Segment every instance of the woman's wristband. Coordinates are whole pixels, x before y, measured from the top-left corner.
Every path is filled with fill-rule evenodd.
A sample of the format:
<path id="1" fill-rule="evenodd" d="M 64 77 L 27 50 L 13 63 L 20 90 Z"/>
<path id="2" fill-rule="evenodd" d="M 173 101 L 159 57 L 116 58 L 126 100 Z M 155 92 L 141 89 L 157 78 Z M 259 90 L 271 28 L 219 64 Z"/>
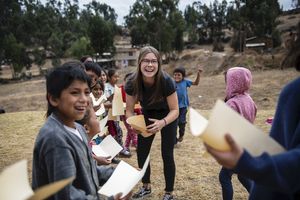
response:
<path id="1" fill-rule="evenodd" d="M 167 122 L 165 118 L 163 118 L 163 120 L 165 124 L 164 126 L 168 125 L 167 124 Z"/>

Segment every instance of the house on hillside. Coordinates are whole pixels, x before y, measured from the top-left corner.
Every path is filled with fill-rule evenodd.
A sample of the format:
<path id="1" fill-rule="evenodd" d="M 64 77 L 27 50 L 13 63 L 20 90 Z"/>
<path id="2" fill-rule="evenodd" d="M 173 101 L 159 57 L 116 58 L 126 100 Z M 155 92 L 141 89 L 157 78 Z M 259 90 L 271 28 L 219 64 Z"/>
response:
<path id="1" fill-rule="evenodd" d="M 0 80 L 3 79 L 11 79 L 13 78 L 13 74 L 14 72 L 12 66 L 8 64 L 4 63 L 3 62 L 0 66 Z"/>
<path id="2" fill-rule="evenodd" d="M 138 53 L 138 49 L 136 48 L 132 48 L 131 43 L 130 37 L 123 37 L 118 40 L 115 41 L 115 45 L 116 49 L 115 53 L 114 58 L 113 58 L 115 62 L 115 66 L 119 68 L 130 66 L 136 66 L 137 62 Z"/>
<path id="3" fill-rule="evenodd" d="M 252 49 L 258 52 L 262 52 L 271 50 L 273 47 L 273 41 L 271 36 L 265 35 L 267 36 L 258 37 L 254 36 L 254 37 L 247 38 L 245 41 L 245 45 L 246 49 Z"/>

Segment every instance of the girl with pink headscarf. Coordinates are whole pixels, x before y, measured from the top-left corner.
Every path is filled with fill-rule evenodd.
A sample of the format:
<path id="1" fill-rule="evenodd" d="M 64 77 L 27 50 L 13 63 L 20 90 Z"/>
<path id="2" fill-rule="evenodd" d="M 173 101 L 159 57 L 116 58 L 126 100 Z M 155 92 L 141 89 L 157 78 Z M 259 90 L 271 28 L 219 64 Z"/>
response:
<path id="1" fill-rule="evenodd" d="M 257 111 L 257 108 L 253 100 L 249 94 L 249 90 L 252 82 L 252 76 L 250 70 L 242 67 L 232 67 L 225 73 L 226 91 L 225 103 L 241 115 L 250 122 L 253 123 L 255 119 Z M 233 174 L 232 170 L 227 169 L 223 167 L 222 168 L 219 174 L 219 180 L 221 184 L 222 188 L 222 192 L 223 200 L 233 200 L 233 190 L 231 180 Z M 238 175 L 238 179 L 247 190 L 249 192 L 252 184 L 250 180 Z"/>

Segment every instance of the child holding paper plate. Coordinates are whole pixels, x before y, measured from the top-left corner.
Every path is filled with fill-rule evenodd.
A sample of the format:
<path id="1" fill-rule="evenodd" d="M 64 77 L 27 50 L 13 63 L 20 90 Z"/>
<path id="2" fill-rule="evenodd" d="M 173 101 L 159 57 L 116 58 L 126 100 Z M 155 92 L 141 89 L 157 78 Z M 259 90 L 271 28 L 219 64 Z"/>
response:
<path id="1" fill-rule="evenodd" d="M 130 145 L 134 147 L 136 150 L 137 146 L 137 134 L 136 130 L 131 127 L 127 122 L 126 119 L 127 119 L 125 115 L 123 116 L 121 116 L 121 120 L 122 120 L 126 128 L 127 132 L 127 134 L 125 142 L 125 146 L 126 150 L 130 151 Z M 122 97 L 123 102 L 126 104 L 126 93 L 124 87 L 127 80 L 133 73 L 127 73 L 124 78 L 124 84 L 121 85 Z M 141 108 L 135 108 L 134 111 L 135 114 L 138 115 L 142 114 Z"/>
<path id="2" fill-rule="evenodd" d="M 113 96 L 115 91 L 114 90 L 115 85 L 118 83 L 119 77 L 119 73 L 118 71 L 114 69 L 110 69 L 107 74 L 108 80 L 107 84 L 106 82 L 105 85 L 105 94 L 109 102 L 104 104 L 106 105 L 104 106 L 112 108 L 112 102 Z M 123 132 L 118 121 L 109 120 L 107 123 L 109 132 L 116 140 L 123 148 Z M 125 147 L 120 153 L 120 155 L 125 157 L 129 157 L 132 155 L 131 154 Z"/>
<path id="3" fill-rule="evenodd" d="M 95 160 L 91 156 L 91 150 L 88 146 L 88 140 L 87 135 L 83 127 L 75 121 L 83 118 L 89 105 L 89 97 L 90 91 L 89 86 L 90 80 L 79 62 L 68 62 L 60 67 L 57 67 L 47 74 L 46 81 L 47 99 L 48 105 L 46 122 L 40 130 L 35 142 L 33 155 L 32 176 L 32 185 L 33 189 L 66 178 L 74 176 L 75 178 L 73 182 L 48 199 L 101 199 L 98 195 L 99 183 Z M 121 199 L 119 194 L 108 199 Z M 130 193 L 122 199 L 129 199 Z"/>
<path id="4" fill-rule="evenodd" d="M 105 112 L 104 103 L 107 99 L 104 93 L 104 83 L 100 80 L 98 80 L 92 89 L 92 93 L 90 95 L 92 99 L 93 107 L 95 111 L 96 115 L 100 120 L 105 116 Z"/>

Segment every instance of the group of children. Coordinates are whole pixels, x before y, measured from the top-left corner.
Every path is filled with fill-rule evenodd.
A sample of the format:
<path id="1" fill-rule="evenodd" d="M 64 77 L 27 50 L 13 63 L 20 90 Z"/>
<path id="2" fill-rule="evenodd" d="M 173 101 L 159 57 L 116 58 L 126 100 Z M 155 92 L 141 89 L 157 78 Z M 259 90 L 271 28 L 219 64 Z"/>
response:
<path id="1" fill-rule="evenodd" d="M 50 198 L 53 199 L 99 199 L 97 192 L 100 186 L 104 184 L 113 172 L 113 168 L 100 168 L 110 164 L 109 159 L 94 156 L 89 146 L 90 141 L 99 144 L 103 138 L 99 125 L 99 120 L 103 119 L 112 107 L 112 102 L 115 86 L 119 80 L 118 70 L 110 69 L 107 74 L 98 64 L 88 58 L 81 62 L 68 62 L 50 72 L 46 78 L 47 100 L 48 104 L 47 119 L 36 140 L 33 157 L 32 185 L 34 189 L 55 181 L 73 176 L 75 176 L 74 182 Z M 233 193 L 231 182 L 232 173 L 238 172 L 240 181 L 251 194 L 250 198 L 261 197 L 271 198 L 288 197 L 293 200 L 298 195 L 292 192 L 299 190 L 298 184 L 287 173 L 275 170 L 279 168 L 286 169 L 279 162 L 288 158 L 295 172 L 298 165 L 294 158 L 297 151 L 274 157 L 264 155 L 254 158 L 235 144 L 232 138 L 227 134 L 226 139 L 232 148 L 230 153 L 219 152 L 206 145 L 207 149 L 219 163 L 223 165 L 219 175 L 223 199 L 232 199 Z M 141 103 L 145 116 L 149 117 L 147 124 L 151 133 L 167 130 L 178 126 L 179 134 L 174 143 L 183 141 L 185 130 L 187 109 L 189 105 L 188 90 L 190 86 L 199 84 L 202 67 L 198 66 L 197 76 L 194 82 L 185 78 L 186 74 L 184 67 L 177 67 L 173 73 L 174 88 L 168 76 L 161 72 L 161 67 L 159 63 L 159 54 L 148 46 L 148 49 L 139 60 L 139 69 L 144 76 L 140 80 L 137 75 L 127 74 L 124 80 L 131 79 L 131 87 L 121 85 L 123 101 L 126 102 L 126 92 L 130 102 L 126 109 L 131 114 L 142 114 L 141 109 L 133 111 L 134 104 L 139 96 L 139 85 L 132 85 L 141 80 L 144 88 L 143 95 L 148 95 L 147 90 L 155 85 L 155 76 L 152 72 L 156 70 L 161 74 L 162 80 L 168 82 L 170 86 L 161 85 L 171 92 L 166 98 L 165 106 L 169 106 L 169 113 L 164 112 L 162 120 L 157 109 L 154 114 L 149 99 Z M 225 74 L 226 92 L 225 103 L 252 123 L 255 121 L 257 107 L 248 92 L 252 81 L 251 71 L 242 67 L 235 67 L 229 69 Z M 120 116 L 127 130 L 127 137 L 123 146 L 123 134 L 119 121 L 111 120 L 107 121 L 108 133 L 112 135 L 120 145 L 124 147 L 121 153 L 125 156 L 130 156 L 130 145 L 138 149 L 138 157 L 139 165 L 143 164 L 145 156 L 150 149 L 154 136 L 147 139 L 139 135 L 137 140 L 137 132 L 126 123 L 126 116 Z M 284 109 L 279 107 L 275 117 L 271 135 L 281 143 L 284 138 L 280 136 L 278 130 L 286 131 L 285 124 L 279 124 L 280 120 L 297 129 L 299 122 L 287 122 L 280 112 Z M 167 183 L 164 199 L 173 200 L 172 194 L 175 175 L 175 165 L 168 167 L 173 161 L 165 162 L 168 157 L 164 157 L 164 169 Z M 150 182 L 150 169 L 147 169 L 146 174 L 143 178 L 143 189 L 136 194 L 137 199 L 151 193 Z M 286 105 L 284 97 L 293 93 L 299 80 L 290 85 L 281 96 L 280 103 Z M 269 166 L 250 166 L 251 173 L 244 168 L 252 163 L 264 162 Z M 287 177 L 286 181 L 290 181 L 293 187 L 291 191 L 279 181 Z M 294 110 L 299 110 L 296 102 L 288 99 L 295 109 L 287 111 L 295 116 Z M 257 174 L 261 174 L 274 182 L 260 180 Z M 263 174 L 268 169 L 273 170 L 274 175 Z M 178 100 L 178 105 L 172 105 L 171 97 Z M 108 199 L 121 199 L 121 194 L 118 194 Z M 283 193 L 275 191 L 271 188 L 280 189 L 281 185 Z M 132 193 L 128 193 L 123 199 L 129 199 Z M 174 173 L 168 175 L 168 171 L 173 167 Z M 265 188 L 268 183 L 275 187 Z M 289 150 L 289 144 L 282 144 Z M 100 99 L 104 99 L 98 104 L 94 104 Z M 175 108 L 179 113 L 172 113 Z M 144 145 L 139 148 L 139 141 Z M 298 93 L 292 96 L 299 98 Z M 263 196 L 257 193 L 263 191 Z M 299 57 L 297 67 L 299 71 Z M 100 111 L 104 106 L 104 112 Z M 158 118 L 152 118 L 153 114 Z M 176 98 L 171 95 L 177 94 Z M 143 149 L 148 145 L 147 150 Z"/>
<path id="2" fill-rule="evenodd" d="M 85 128 L 76 122 L 81 120 L 88 114 L 93 116 L 93 109 L 90 108 L 90 88 L 95 82 L 88 77 L 83 65 L 79 62 L 68 62 L 59 67 L 55 68 L 46 76 L 47 103 L 48 101 L 47 118 L 36 139 L 33 155 L 32 185 L 33 189 L 66 178 L 75 177 L 74 181 L 49 199 L 100 199 L 97 193 L 100 185 L 99 180 L 104 177 L 97 165 L 97 157 L 92 154 L 91 149 L 88 144 L 91 137 L 91 132 L 87 136 Z M 131 195 L 130 193 L 122 198 L 120 193 L 108 199 L 129 199 Z M 94 117 L 89 117 L 87 121 L 94 121 Z M 92 128 L 96 124 L 91 123 Z"/>

